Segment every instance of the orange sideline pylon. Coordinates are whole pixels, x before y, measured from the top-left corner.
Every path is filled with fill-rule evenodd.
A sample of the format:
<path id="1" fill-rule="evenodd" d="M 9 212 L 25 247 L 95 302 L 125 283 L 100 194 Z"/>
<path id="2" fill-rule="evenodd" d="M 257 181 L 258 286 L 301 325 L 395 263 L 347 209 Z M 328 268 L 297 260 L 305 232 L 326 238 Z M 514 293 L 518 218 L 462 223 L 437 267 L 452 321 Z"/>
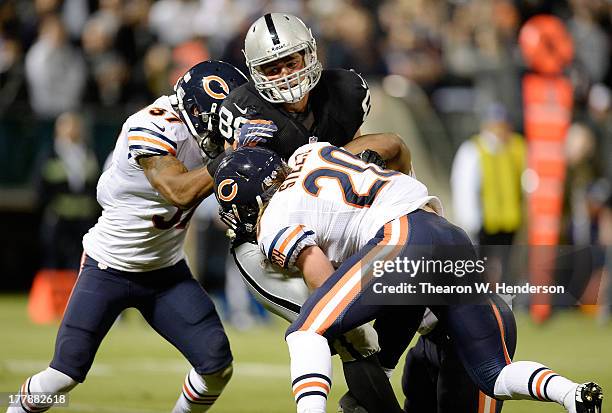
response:
<path id="1" fill-rule="evenodd" d="M 73 287 L 77 278 L 77 272 L 74 270 L 64 270 L 42 269 L 35 276 L 32 287 L 30 291 L 28 303 L 28 314 L 32 322 L 39 324 L 46 324 L 55 322 L 61 319 L 65 309 Z"/>

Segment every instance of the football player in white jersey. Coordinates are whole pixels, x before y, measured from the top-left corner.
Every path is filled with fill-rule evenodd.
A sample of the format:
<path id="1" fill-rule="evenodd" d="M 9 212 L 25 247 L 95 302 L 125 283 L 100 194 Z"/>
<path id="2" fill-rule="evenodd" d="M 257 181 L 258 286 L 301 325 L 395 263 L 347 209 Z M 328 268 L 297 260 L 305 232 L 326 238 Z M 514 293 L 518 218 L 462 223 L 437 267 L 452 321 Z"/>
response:
<path id="1" fill-rule="evenodd" d="M 287 166 L 275 152 L 260 148 L 241 148 L 222 161 L 215 175 L 215 193 L 222 207 L 224 220 L 239 231 L 256 232 L 259 246 L 270 262 L 282 269 L 298 269 L 313 292 L 301 309 L 299 316 L 288 329 L 286 339 L 290 350 L 292 386 L 298 413 L 324 413 L 331 384 L 331 363 L 328 341 L 355 327 L 372 320 L 387 327 L 378 330 L 382 353 L 396 346 L 406 347 L 421 321 L 425 307 L 416 301 L 408 301 L 401 305 L 374 300 L 374 283 L 378 280 L 371 269 L 376 262 L 393 263 L 396 259 L 414 261 L 427 257 L 433 259 L 447 258 L 440 246 L 453 247 L 451 257 L 476 259 L 475 252 L 465 232 L 442 218 L 440 200 L 429 195 L 426 187 L 414 178 L 366 163 L 344 150 L 325 143 L 304 145 L 292 155 Z M 603 396 L 601 387 L 594 383 L 576 384 L 539 363 L 528 361 L 512 362 L 507 351 L 504 322 L 499 309 L 506 304 L 501 300 L 494 302 L 489 293 L 471 297 L 468 303 L 435 303 L 429 307 L 446 329 L 470 377 L 486 395 L 498 399 L 525 399 L 557 402 L 573 413 L 600 413 Z M 406 280 L 405 273 L 384 273 L 382 280 Z"/>
<path id="2" fill-rule="evenodd" d="M 363 134 L 361 128 L 370 110 L 371 97 L 369 87 L 364 78 L 353 70 L 337 69 L 323 69 L 317 57 L 316 41 L 310 30 L 299 17 L 285 13 L 267 13 L 253 22 L 244 40 L 244 54 L 250 74 L 250 82 L 233 91 L 220 108 L 220 130 L 230 144 L 240 146 L 254 144 L 274 150 L 285 160 L 299 147 L 309 142 L 324 141 L 345 147 L 355 154 L 368 149 L 375 150 L 391 167 L 410 169 L 409 151 L 400 137 L 393 133 Z M 351 339 L 334 342 L 334 347 L 342 356 L 344 373 L 351 394 L 360 394 L 361 403 L 368 408 L 376 407 L 388 413 L 402 412 L 374 351 L 378 348 L 374 330 L 367 324 L 351 334 Z M 260 268 L 261 254 L 254 244 L 237 239 L 232 245 L 231 251 L 249 289 L 265 307 L 289 320 L 295 319 L 309 292 L 300 279 L 285 279 L 274 272 Z M 381 384 L 376 390 L 360 391 L 361 384 L 373 382 Z M 343 409 L 348 398 L 343 396 L 341 402 Z"/>
<path id="3" fill-rule="evenodd" d="M 97 196 L 103 210 L 98 222 L 83 238 L 84 253 L 79 275 L 57 335 L 54 357 L 47 369 L 26 379 L 20 389 L 21 397 L 18 404 L 9 407 L 8 413 L 36 413 L 45 411 L 52 407 L 51 398 L 32 397 L 41 393 L 49 396 L 70 391 L 85 379 L 100 343 L 121 312 L 128 307 L 136 307 L 152 327 L 182 353 L 193 367 L 187 375 L 172 413 L 206 411 L 215 403 L 232 374 L 232 357 L 228 340 L 213 303 L 198 283 L 194 280 L 186 263 L 183 248 L 186 229 L 194 209 L 204 197 L 211 193 L 213 181 L 206 165 L 223 147 L 223 140 L 218 133 L 218 106 L 230 91 L 246 81 L 244 75 L 229 63 L 207 61 L 194 66 L 176 83 L 174 95 L 161 97 L 126 120 L 118 137 L 111 164 L 99 180 Z"/>

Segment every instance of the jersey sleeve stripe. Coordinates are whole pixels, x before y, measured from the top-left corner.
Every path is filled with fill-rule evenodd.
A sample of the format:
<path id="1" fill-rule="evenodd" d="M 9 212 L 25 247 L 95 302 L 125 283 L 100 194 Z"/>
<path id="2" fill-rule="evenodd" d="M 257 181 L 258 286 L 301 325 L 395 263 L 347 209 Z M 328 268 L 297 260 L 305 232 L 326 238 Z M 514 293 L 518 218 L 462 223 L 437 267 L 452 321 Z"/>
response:
<path id="1" fill-rule="evenodd" d="M 164 141 L 176 149 L 178 144 L 160 133 L 150 129 L 142 127 L 133 127 L 128 130 L 128 134 L 131 132 L 144 132 L 160 139 Z"/>
<path id="2" fill-rule="evenodd" d="M 134 141 L 151 143 L 157 146 L 159 146 L 165 149 L 165 150 L 173 155 L 176 155 L 176 149 L 164 143 L 157 140 L 142 136 L 135 136 L 133 135 L 128 137 L 129 142 L 130 141 Z"/>
<path id="3" fill-rule="evenodd" d="M 304 226 L 303 225 L 299 225 L 288 235 L 277 249 L 280 253 L 284 254 L 285 249 L 289 244 L 290 246 L 291 241 L 296 238 L 299 233 L 300 233 Z"/>
<path id="4" fill-rule="evenodd" d="M 278 240 L 289 227 L 285 227 L 279 231 L 271 243 L 268 252 L 267 256 L 270 261 L 274 260 L 273 259 L 272 255 L 274 250 L 274 246 L 275 246 Z"/>
<path id="5" fill-rule="evenodd" d="M 291 257 L 296 248 L 303 239 L 310 235 L 312 235 L 315 233 L 312 231 L 306 231 L 293 243 L 286 255 L 286 263 L 292 262 L 291 261 Z"/>
<path id="6" fill-rule="evenodd" d="M 164 155 L 168 154 L 168 151 L 156 148 L 148 147 L 150 146 L 136 145 L 130 145 L 129 148 L 131 150 L 138 150 L 136 149 L 144 150 L 149 152 L 153 152 L 157 154 Z M 141 153 L 135 156 L 140 156 L 144 154 Z"/>

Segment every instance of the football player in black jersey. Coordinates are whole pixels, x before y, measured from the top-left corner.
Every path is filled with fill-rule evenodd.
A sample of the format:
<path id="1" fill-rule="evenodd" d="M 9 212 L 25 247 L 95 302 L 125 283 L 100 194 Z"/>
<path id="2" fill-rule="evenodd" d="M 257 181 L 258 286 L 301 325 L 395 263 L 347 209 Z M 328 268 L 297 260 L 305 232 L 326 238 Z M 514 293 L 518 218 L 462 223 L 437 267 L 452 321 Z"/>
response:
<path id="1" fill-rule="evenodd" d="M 361 135 L 360 128 L 370 110 L 370 91 L 364 79 L 354 71 L 341 69 L 323 70 L 316 56 L 316 44 L 309 29 L 295 16 L 273 12 L 258 19 L 250 28 L 246 36 L 244 53 L 251 77 L 251 81 L 234 90 L 226 97 L 219 111 L 219 130 L 228 143 L 237 146 L 255 144 L 270 148 L 286 159 L 298 148 L 307 143 L 319 140 L 342 146 L 356 154 L 372 149 L 381 156 L 387 167 L 407 173 L 411 172 L 410 154 L 402 140 L 394 133 Z M 261 268 L 261 255 L 253 245 L 248 243 L 235 243 L 232 252 L 250 290 L 271 311 L 291 321 L 297 314 L 305 296 L 303 290 Z M 347 381 L 354 394 L 370 413 L 396 411 L 400 409 L 384 376 L 366 361 L 344 364 Z M 412 363 L 416 369 L 405 369 L 404 383 L 411 382 L 410 389 L 404 389 L 407 397 L 406 408 L 411 411 L 420 408 L 449 404 L 435 397 L 449 392 L 423 391 L 423 387 L 436 387 L 436 381 L 419 380 L 416 367 L 421 365 L 435 367 L 440 360 L 429 357 L 415 358 L 416 348 L 412 353 Z M 477 412 L 480 402 L 477 389 L 463 370 L 455 369 L 452 376 L 465 379 L 452 383 L 462 383 L 462 391 L 475 397 L 467 397 L 464 403 L 457 403 L 457 399 L 450 401 L 451 406 L 461 413 Z M 374 347 L 367 339 L 362 343 L 354 339 L 340 345 L 358 355 L 367 355 Z M 385 364 L 394 365 L 400 355 L 393 355 Z M 354 406 L 343 405 L 345 413 L 357 411 Z M 367 391 L 372 382 L 376 383 L 375 392 Z M 425 340 L 432 348 L 439 346 L 431 340 Z M 345 397 L 342 402 L 351 404 L 351 399 Z"/>
<path id="2" fill-rule="evenodd" d="M 238 146 L 254 143 L 272 149 L 286 159 L 298 148 L 307 143 L 320 140 L 344 147 L 354 153 L 372 150 L 381 155 L 388 167 L 407 173 L 411 172 L 410 154 L 402 140 L 394 133 L 362 135 L 360 129 L 370 110 L 371 100 L 369 87 L 363 78 L 354 71 L 341 69 L 323 70 L 316 54 L 316 43 L 309 29 L 295 16 L 272 12 L 258 19 L 250 28 L 246 36 L 244 52 L 252 81 L 236 89 L 224 100 L 219 112 L 219 130 L 229 144 L 238 144 L 239 134 L 244 140 Z M 258 250 L 248 243 L 235 243 L 232 253 L 251 291 L 267 308 L 291 321 L 297 314 L 305 296 L 303 291 L 293 285 L 288 287 L 289 280 L 283 282 L 260 268 L 261 257 Z M 399 407 L 383 375 L 364 362 L 356 363 L 344 363 L 347 382 L 357 398 L 372 413 L 398 411 Z M 366 339 L 365 343 L 344 343 L 354 352 L 366 355 L 373 347 Z M 406 407 L 423 407 L 427 403 L 416 397 L 414 404 L 407 400 Z M 250 132 L 242 126 L 254 118 L 256 128 Z M 425 394 L 414 388 L 405 392 L 408 399 L 415 398 L 413 394 Z M 367 392 L 367 387 L 372 381 L 378 385 L 375 392 Z M 425 393 L 434 396 L 429 405 L 436 406 L 435 391 Z M 355 406 L 341 406 L 346 413 L 354 411 Z M 344 397 L 343 403 L 352 404 L 350 397 Z M 466 373 L 463 383 L 472 383 Z M 404 379 L 419 379 L 412 374 Z M 398 360 L 386 361 L 390 364 Z"/>
<path id="3" fill-rule="evenodd" d="M 360 128 L 370 110 L 370 90 L 364 79 L 354 71 L 341 69 L 323 70 L 317 58 L 315 41 L 310 31 L 299 18 L 287 14 L 274 13 L 263 16 L 252 24 L 246 36 L 244 52 L 251 79 L 247 84 L 231 92 L 225 99 L 219 111 L 219 130 L 229 145 L 236 144 L 242 125 L 249 127 L 247 121 L 256 120 L 256 133 L 251 133 L 247 139 L 256 138 L 250 142 L 272 149 L 286 159 L 300 146 L 319 140 L 342 146 L 356 154 L 363 153 L 369 162 L 379 156 L 386 162 L 388 167 L 408 173 L 411 169 L 410 153 L 401 138 L 395 133 L 361 135 Z M 350 389 L 355 393 L 361 394 L 360 401 L 371 413 L 380 412 L 393 413 L 402 411 L 394 395 L 388 380 L 373 354 L 379 348 L 372 326 L 365 326 L 333 346 L 344 360 L 345 376 Z M 290 321 L 295 319 L 308 294 L 302 280 L 277 276 L 262 267 L 261 253 L 255 244 L 234 242 L 232 252 L 250 290 L 266 308 Z M 291 285 L 291 281 L 298 281 L 299 286 Z"/>
<path id="4" fill-rule="evenodd" d="M 354 71 L 342 69 L 329 69 L 323 70 L 316 54 L 316 43 L 310 31 L 299 18 L 288 14 L 270 13 L 260 18 L 251 26 L 246 36 L 244 52 L 252 81 L 231 92 L 219 110 L 219 126 L 222 136 L 232 144 L 240 127 L 249 119 L 263 119 L 273 122 L 278 128 L 273 137 L 262 145 L 274 150 L 286 160 L 299 146 L 318 140 L 329 142 L 337 146 L 344 146 L 356 153 L 369 149 L 376 150 L 383 158 L 389 167 L 406 172 L 410 170 L 410 154 L 402 139 L 394 133 L 386 133 L 362 135 L 360 129 L 370 110 L 371 99 L 369 87 L 363 78 Z"/>

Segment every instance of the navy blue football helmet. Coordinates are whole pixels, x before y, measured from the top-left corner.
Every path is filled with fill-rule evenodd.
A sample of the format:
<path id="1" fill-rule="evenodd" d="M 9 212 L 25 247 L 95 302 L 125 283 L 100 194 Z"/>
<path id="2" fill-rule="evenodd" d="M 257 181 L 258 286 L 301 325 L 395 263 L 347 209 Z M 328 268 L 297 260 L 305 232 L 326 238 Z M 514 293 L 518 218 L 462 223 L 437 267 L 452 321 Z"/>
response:
<path id="1" fill-rule="evenodd" d="M 259 214 L 261 209 L 270 199 L 278 189 L 290 170 L 286 163 L 275 152 L 259 147 L 242 147 L 228 154 L 218 167 L 215 176 L 214 182 L 215 190 L 215 195 L 220 206 L 220 213 L 222 221 L 239 234 L 246 235 L 254 235 Z"/>
<path id="2" fill-rule="evenodd" d="M 224 99 L 231 91 L 246 82 L 247 78 L 236 68 L 232 65 L 221 61 L 204 61 L 192 67 L 177 82 L 174 88 L 175 94 L 172 98 L 172 102 L 178 111 L 183 121 L 197 141 L 199 146 L 208 157 L 214 158 L 223 150 L 224 140 L 219 131 L 219 119 L 218 110 Z"/>

